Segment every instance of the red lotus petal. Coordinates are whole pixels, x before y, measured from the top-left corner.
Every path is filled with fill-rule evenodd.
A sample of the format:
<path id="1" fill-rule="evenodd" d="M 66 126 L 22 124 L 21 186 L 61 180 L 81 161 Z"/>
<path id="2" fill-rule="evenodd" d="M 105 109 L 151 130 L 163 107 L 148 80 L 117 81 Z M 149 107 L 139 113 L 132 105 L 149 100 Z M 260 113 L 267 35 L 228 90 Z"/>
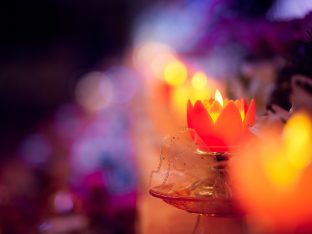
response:
<path id="1" fill-rule="evenodd" d="M 234 103 L 238 109 L 238 110 L 242 110 L 240 109 L 244 110 L 242 109 L 243 105 L 242 107 L 243 103 L 240 101 L 242 100 L 235 100 Z M 226 106 L 226 105 L 225 104 L 225 106 Z"/>
<path id="2" fill-rule="evenodd" d="M 246 116 L 244 120 L 244 127 L 247 128 L 245 127 L 250 127 L 254 125 L 256 118 L 256 110 L 255 103 L 254 99 L 252 99 L 249 106 L 248 110 L 246 114 Z"/>
<path id="3" fill-rule="evenodd" d="M 222 136 L 227 143 L 232 145 L 233 143 L 238 141 L 242 133 L 243 128 L 243 124 L 242 122 L 240 113 L 233 101 L 230 101 L 222 111 L 216 122 L 215 127 L 216 132 L 217 136 Z"/>
<path id="4" fill-rule="evenodd" d="M 188 100 L 187 105 L 187 124 L 188 128 L 192 128 L 191 117 L 193 111 L 193 107 L 191 102 L 192 101 Z"/>
<path id="5" fill-rule="evenodd" d="M 246 114 L 248 110 L 248 104 L 245 98 L 241 98 L 241 102 L 243 106 L 244 110 L 245 115 Z"/>
<path id="6" fill-rule="evenodd" d="M 215 100 L 212 104 L 210 108 L 209 109 L 209 113 L 220 113 L 222 111 L 222 107 L 220 103 L 219 102 Z"/>
<path id="7" fill-rule="evenodd" d="M 201 138 L 205 135 L 210 134 L 214 131 L 213 121 L 201 101 L 197 101 L 193 108 L 190 101 L 188 101 L 187 112 L 187 119 L 188 127 L 194 129 Z"/>
<path id="8" fill-rule="evenodd" d="M 198 136 L 204 144 L 204 145 L 197 142 L 199 148 L 203 150 L 223 152 L 227 151 L 228 149 L 223 139 L 215 135 L 214 126 L 213 122 L 211 118 L 201 101 L 197 101 L 193 107 L 189 100 L 187 110 L 188 127 L 193 129 L 197 132 L 197 137 L 192 134 L 192 138 L 196 141 L 198 141 Z"/>

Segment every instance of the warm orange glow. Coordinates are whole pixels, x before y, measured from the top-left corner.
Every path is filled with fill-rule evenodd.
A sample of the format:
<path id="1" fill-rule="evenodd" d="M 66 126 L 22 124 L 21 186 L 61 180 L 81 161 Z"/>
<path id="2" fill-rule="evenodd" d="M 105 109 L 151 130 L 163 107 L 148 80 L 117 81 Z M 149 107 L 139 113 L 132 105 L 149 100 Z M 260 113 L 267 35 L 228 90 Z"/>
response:
<path id="1" fill-rule="evenodd" d="M 176 87 L 172 90 L 171 95 L 170 106 L 172 109 L 173 110 L 173 114 L 176 116 L 177 120 L 182 127 L 184 122 L 185 124 L 185 115 L 183 115 L 186 111 L 186 104 L 188 100 L 191 95 L 191 90 L 189 85 L 183 85 Z"/>
<path id="2" fill-rule="evenodd" d="M 240 99 L 242 100 L 236 100 L 235 103 L 240 112 L 240 113 L 242 120 L 243 122 L 245 118 L 245 104 L 247 107 L 247 105 L 244 99 Z"/>
<path id="3" fill-rule="evenodd" d="M 266 160 L 262 163 L 264 171 L 264 174 L 269 181 L 273 188 L 277 191 L 288 191 L 293 188 L 293 186 L 297 183 L 298 179 L 300 176 L 300 171 L 299 171 L 292 167 L 292 166 L 287 160 L 285 157 L 280 157 L 280 152 L 276 151 L 276 156 Z M 267 153 L 272 154 L 272 151 Z"/>
<path id="4" fill-rule="evenodd" d="M 164 79 L 166 83 L 172 86 L 176 86 L 181 85 L 186 81 L 187 77 L 187 69 L 185 65 L 182 62 L 178 61 L 174 61 L 166 65 L 164 72 Z"/>
<path id="5" fill-rule="evenodd" d="M 241 144 L 242 139 L 246 138 L 250 133 L 248 127 L 253 125 L 255 121 L 255 114 L 256 116 L 254 100 L 252 100 L 249 107 L 244 99 L 234 101 L 228 100 L 223 101 L 222 95 L 218 89 L 215 94 L 215 98 L 210 98 L 209 100 L 201 101 L 199 100 L 195 102 L 194 107 L 190 101 L 187 107 L 187 115 L 188 127 L 194 129 L 206 145 L 210 151 L 214 151 L 223 152 L 234 146 Z M 243 111 L 243 117 L 241 114 Z"/>
<path id="6" fill-rule="evenodd" d="M 157 78 L 159 79 L 163 79 L 163 72 L 167 64 L 168 64 L 176 60 L 175 56 L 171 53 L 167 53 L 163 52 L 156 55 L 152 58 L 148 61 L 150 61 L 149 65 L 151 69 L 152 74 Z"/>
<path id="7" fill-rule="evenodd" d="M 301 113 L 297 113 L 288 120 L 281 136 L 275 131 L 266 129 L 261 134 L 259 139 L 252 142 L 244 149 L 239 152 L 234 156 L 230 166 L 230 174 L 234 182 L 233 186 L 236 197 L 244 209 L 259 222 L 268 221 L 280 228 L 285 228 L 294 227 L 302 222 L 311 221 L 312 211 L 312 189 L 310 185 L 312 178 L 312 123 L 308 115 Z"/>
<path id="8" fill-rule="evenodd" d="M 309 117 L 305 115 L 301 114 L 297 115 L 290 119 L 288 123 L 285 127 L 283 134 L 284 145 L 285 149 L 285 155 L 293 167 L 299 170 L 303 169 L 308 166 L 311 162 L 312 150 L 311 146 L 312 140 L 311 142 L 312 136 L 312 126 Z"/>
<path id="9" fill-rule="evenodd" d="M 170 106 L 174 114 L 179 125 L 185 127 L 186 119 L 185 115 L 187 107 L 187 101 L 189 100 L 194 103 L 198 100 L 204 101 L 209 99 L 213 93 L 212 94 L 212 90 L 214 90 L 219 86 L 216 81 L 212 79 L 208 79 L 206 75 L 202 72 L 197 72 L 193 75 L 191 80 L 187 80 L 184 84 L 172 87 L 171 86 L 170 93 Z"/>
<path id="10" fill-rule="evenodd" d="M 215 93 L 215 100 L 218 101 L 222 108 L 223 106 L 223 98 L 219 90 L 217 89 Z"/>
<path id="11" fill-rule="evenodd" d="M 158 77 L 160 74 L 160 68 L 161 70 L 161 77 L 163 74 L 164 62 L 167 64 L 175 54 L 173 49 L 168 46 L 168 45 L 157 42 L 144 42 L 146 43 L 139 44 L 134 51 L 133 56 L 133 62 L 136 67 L 140 72 L 144 71 L 148 72 L 147 74 L 151 73 L 149 72 L 155 73 Z"/>

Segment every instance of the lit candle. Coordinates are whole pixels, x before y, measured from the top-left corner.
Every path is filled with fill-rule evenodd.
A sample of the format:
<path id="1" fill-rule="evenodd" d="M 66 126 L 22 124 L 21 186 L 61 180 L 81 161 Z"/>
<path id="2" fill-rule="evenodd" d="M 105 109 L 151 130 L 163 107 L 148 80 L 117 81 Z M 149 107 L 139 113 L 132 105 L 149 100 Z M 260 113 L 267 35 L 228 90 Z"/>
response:
<path id="1" fill-rule="evenodd" d="M 239 146 L 244 138 L 250 135 L 249 128 L 247 127 L 254 125 L 256 113 L 254 100 L 252 100 L 248 108 L 247 103 L 243 97 L 241 100 L 223 100 L 221 93 L 216 89 L 215 97 L 204 101 L 196 100 L 194 107 L 190 101 L 188 101 L 187 108 L 187 123 L 189 128 L 194 129 L 197 134 L 204 143 L 205 150 L 216 152 L 224 152 L 229 151 L 231 147 Z"/>

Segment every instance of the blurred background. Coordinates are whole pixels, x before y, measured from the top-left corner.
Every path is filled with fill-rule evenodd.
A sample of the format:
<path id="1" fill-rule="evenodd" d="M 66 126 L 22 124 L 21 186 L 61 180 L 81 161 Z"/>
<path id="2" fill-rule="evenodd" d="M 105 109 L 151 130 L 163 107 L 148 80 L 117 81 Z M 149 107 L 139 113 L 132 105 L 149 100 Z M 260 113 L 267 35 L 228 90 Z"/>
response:
<path id="1" fill-rule="evenodd" d="M 289 96 L 291 71 L 286 69 L 288 62 L 309 39 L 309 31 L 312 27 L 312 2 L 308 0 L 192 0 L 151 1 L 147 0 L 78 0 L 74 1 L 44 0 L 12 0 L 0 2 L 0 228 L 0 233 L 105 233 L 189 233 L 193 224 L 193 216 L 176 211 L 149 197 L 147 193 L 151 170 L 157 166 L 161 144 L 164 137 L 186 126 L 185 119 L 186 101 L 209 98 L 217 87 L 230 98 L 246 97 L 249 101 L 253 96 L 256 100 L 258 114 L 264 114 L 269 103 L 276 103 L 288 111 L 291 107 Z M 170 220 L 176 216 L 185 221 L 179 230 L 174 229 Z M 309 54 L 301 59 L 308 64 L 311 59 Z M 156 212 L 155 203 L 162 209 Z M 312 74 L 308 68 L 304 75 Z"/>

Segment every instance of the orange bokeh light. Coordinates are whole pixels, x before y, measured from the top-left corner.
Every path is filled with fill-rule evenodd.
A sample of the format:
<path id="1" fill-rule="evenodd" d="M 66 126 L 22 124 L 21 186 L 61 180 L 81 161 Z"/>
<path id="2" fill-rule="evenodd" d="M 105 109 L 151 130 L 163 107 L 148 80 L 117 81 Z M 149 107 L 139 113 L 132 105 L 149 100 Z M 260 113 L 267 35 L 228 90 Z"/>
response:
<path id="1" fill-rule="evenodd" d="M 169 63 L 165 66 L 164 73 L 164 80 L 168 85 L 173 86 L 178 86 L 183 84 L 187 79 L 188 72 L 186 67 L 182 62 L 178 61 L 174 61 Z"/>
<path id="2" fill-rule="evenodd" d="M 235 196 L 241 206 L 249 215 L 262 224 L 270 223 L 274 228 L 283 229 L 294 228 L 303 223 L 312 222 L 312 189 L 311 185 L 312 175 L 312 167 L 311 163 L 312 155 L 312 125 L 311 121 L 307 115 L 302 113 L 298 113 L 291 118 L 286 125 L 281 136 L 277 131 L 267 129 L 261 134 L 259 139 L 255 139 L 247 146 L 235 154 L 230 163 L 230 174 L 233 181 L 233 187 Z"/>

